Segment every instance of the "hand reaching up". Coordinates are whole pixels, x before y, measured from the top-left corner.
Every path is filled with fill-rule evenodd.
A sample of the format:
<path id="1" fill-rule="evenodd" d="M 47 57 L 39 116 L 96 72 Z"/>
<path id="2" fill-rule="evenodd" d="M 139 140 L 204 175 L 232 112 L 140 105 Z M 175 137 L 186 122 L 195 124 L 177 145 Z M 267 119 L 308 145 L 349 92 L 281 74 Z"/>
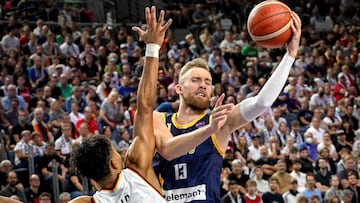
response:
<path id="1" fill-rule="evenodd" d="M 145 12 L 146 24 L 147 22 L 146 30 L 144 30 L 139 27 L 132 27 L 132 30 L 137 32 L 146 44 L 153 43 L 157 44 L 160 46 L 162 45 L 167 29 L 169 28 L 172 22 L 172 19 L 170 19 L 166 22 L 164 22 L 164 17 L 165 13 L 163 9 L 162 11 L 161 9 L 158 21 L 156 19 L 156 7 L 152 5 L 151 9 L 148 7 L 146 7 Z"/>
<path id="2" fill-rule="evenodd" d="M 227 118 L 227 117 L 233 108 L 234 106 L 234 104 L 226 104 L 222 105 L 225 95 L 223 93 L 217 100 L 213 110 L 211 113 L 212 119 L 210 126 L 211 126 L 211 131 L 214 133 L 218 132 L 225 123 Z"/>

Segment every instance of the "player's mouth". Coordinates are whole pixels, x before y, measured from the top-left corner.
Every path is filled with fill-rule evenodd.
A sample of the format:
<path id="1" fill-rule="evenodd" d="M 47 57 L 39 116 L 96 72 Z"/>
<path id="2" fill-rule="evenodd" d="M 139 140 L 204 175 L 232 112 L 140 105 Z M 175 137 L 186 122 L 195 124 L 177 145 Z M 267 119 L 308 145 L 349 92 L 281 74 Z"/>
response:
<path id="1" fill-rule="evenodd" d="M 194 95 L 204 98 L 206 98 L 206 94 L 201 92 L 198 92 Z"/>

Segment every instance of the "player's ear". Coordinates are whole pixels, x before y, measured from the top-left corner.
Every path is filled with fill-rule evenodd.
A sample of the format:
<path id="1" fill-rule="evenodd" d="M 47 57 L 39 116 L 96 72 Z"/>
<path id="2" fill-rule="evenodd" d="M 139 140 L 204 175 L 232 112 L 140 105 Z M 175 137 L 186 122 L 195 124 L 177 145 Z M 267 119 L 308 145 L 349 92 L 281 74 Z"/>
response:
<path id="1" fill-rule="evenodd" d="M 175 87 L 175 90 L 177 94 L 180 94 L 182 90 L 182 88 L 178 83 Z"/>
<path id="2" fill-rule="evenodd" d="M 110 160 L 110 168 L 113 170 L 118 170 L 120 166 L 121 168 L 122 166 L 121 162 L 120 164 L 119 161 L 117 159 L 113 158 Z"/>

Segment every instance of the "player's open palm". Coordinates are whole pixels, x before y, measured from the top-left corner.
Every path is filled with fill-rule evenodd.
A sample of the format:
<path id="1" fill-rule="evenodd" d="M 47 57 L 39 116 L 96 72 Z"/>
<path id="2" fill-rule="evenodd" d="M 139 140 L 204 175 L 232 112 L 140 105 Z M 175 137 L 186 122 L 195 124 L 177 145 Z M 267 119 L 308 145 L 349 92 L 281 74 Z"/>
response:
<path id="1" fill-rule="evenodd" d="M 217 100 L 214 108 L 212 112 L 211 113 L 212 118 L 211 127 L 212 132 L 214 133 L 218 132 L 225 123 L 227 118 L 227 117 L 233 108 L 234 106 L 234 104 L 226 104 L 222 105 L 222 103 L 224 99 L 224 94 L 222 94 Z"/>
<path id="2" fill-rule="evenodd" d="M 164 9 L 160 11 L 159 19 L 157 21 L 156 16 L 156 7 L 152 5 L 151 9 L 148 7 L 146 7 L 145 11 L 146 25 L 147 23 L 146 30 L 143 30 L 139 27 L 133 27 L 132 30 L 137 32 L 146 44 L 153 43 L 157 44 L 161 46 L 162 44 L 167 30 L 170 26 L 172 22 L 172 19 L 170 19 L 166 22 L 164 22 L 164 14 L 165 16 Z"/>

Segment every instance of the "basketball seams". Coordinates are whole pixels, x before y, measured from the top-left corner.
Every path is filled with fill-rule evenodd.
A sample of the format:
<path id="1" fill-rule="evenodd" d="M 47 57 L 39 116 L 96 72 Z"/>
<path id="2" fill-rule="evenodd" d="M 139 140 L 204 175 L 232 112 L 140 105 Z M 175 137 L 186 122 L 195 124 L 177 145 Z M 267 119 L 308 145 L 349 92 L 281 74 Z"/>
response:
<path id="1" fill-rule="evenodd" d="M 271 39 L 275 37 L 279 36 L 284 33 L 290 28 L 292 22 L 291 18 L 290 21 L 284 26 L 280 29 L 272 33 L 270 33 L 266 35 L 258 36 L 250 34 L 252 35 L 250 36 L 254 39 L 252 40 L 259 41 L 263 41 Z"/>

